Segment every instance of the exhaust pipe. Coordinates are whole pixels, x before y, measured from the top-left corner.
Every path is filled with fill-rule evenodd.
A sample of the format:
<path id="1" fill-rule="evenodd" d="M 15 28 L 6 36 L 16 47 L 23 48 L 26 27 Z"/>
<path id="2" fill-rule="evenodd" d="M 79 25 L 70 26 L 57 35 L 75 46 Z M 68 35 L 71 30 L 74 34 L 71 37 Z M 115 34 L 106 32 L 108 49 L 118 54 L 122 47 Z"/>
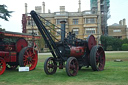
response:
<path id="1" fill-rule="evenodd" d="M 65 25 L 66 21 L 60 21 L 61 25 L 61 41 L 63 42 L 65 38 Z"/>

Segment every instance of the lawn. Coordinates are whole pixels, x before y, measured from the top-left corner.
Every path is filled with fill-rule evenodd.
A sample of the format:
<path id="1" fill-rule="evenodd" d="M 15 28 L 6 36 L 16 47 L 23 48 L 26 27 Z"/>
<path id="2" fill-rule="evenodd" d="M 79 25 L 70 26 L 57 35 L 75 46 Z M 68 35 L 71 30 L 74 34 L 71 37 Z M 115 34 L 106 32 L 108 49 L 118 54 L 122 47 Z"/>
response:
<path id="1" fill-rule="evenodd" d="M 105 69 L 104 71 L 94 72 L 91 68 L 87 68 L 83 67 L 81 71 L 80 69 L 77 75 L 78 76 L 72 77 L 68 77 L 64 68 L 63 70 L 59 69 L 58 69 L 56 73 L 53 75 L 46 75 L 44 72 L 43 68 L 44 60 L 51 55 L 45 55 L 39 56 L 39 60 L 37 66 L 35 70 L 28 72 L 19 72 L 16 70 L 6 70 L 4 74 L 2 75 L 0 75 L 0 85 L 34 85 L 128 85 L 128 53 L 106 53 L 106 62 Z M 114 62 L 115 59 L 121 59 L 124 61 L 122 62 Z"/>

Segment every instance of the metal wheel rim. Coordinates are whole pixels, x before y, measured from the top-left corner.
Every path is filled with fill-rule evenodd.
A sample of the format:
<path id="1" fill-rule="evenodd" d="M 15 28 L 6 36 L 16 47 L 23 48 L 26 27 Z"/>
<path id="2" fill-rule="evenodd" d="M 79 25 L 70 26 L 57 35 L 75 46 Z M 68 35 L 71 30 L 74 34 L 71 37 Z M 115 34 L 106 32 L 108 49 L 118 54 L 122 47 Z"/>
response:
<path id="1" fill-rule="evenodd" d="M 77 69 L 77 65 L 78 67 L 77 62 L 74 61 L 76 60 L 72 60 L 70 64 L 70 70 L 69 70 L 71 74 L 72 75 L 76 75 Z"/>
<path id="2" fill-rule="evenodd" d="M 33 53 L 33 48 L 28 48 L 25 52 L 23 56 L 23 60 L 24 66 L 28 66 L 29 68 L 29 70 L 33 70 L 36 66 L 38 58 L 37 55 L 37 51 L 36 53 L 35 49 Z M 35 53 L 35 54 L 34 55 L 34 53 Z"/>
<path id="3" fill-rule="evenodd" d="M 55 62 L 54 62 L 52 58 L 49 58 L 46 65 L 47 65 L 47 69 L 49 73 L 54 73 L 52 72 L 56 71 L 56 67 L 57 67 Z"/>
<path id="4" fill-rule="evenodd" d="M 77 63 L 76 59 L 74 59 L 70 61 L 69 64 L 69 72 L 71 76 L 75 76 L 77 74 L 78 70 L 78 61 Z"/>
<path id="5" fill-rule="evenodd" d="M 104 51 L 100 46 L 97 50 L 96 55 L 96 63 L 97 67 L 99 70 L 103 70 L 104 69 L 105 61 L 105 55 Z"/>
<path id="6" fill-rule="evenodd" d="M 5 59 L 0 58 L 0 75 L 3 74 L 6 68 L 6 64 L 4 60 Z"/>

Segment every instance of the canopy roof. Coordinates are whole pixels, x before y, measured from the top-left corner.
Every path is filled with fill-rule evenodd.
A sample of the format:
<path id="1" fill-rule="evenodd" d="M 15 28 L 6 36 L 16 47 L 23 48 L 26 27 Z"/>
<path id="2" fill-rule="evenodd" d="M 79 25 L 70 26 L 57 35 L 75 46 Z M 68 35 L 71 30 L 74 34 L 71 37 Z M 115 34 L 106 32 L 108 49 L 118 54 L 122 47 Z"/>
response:
<path id="1" fill-rule="evenodd" d="M 33 35 L 32 34 L 22 33 L 15 32 L 5 31 L 0 31 L 0 36 L 3 37 L 1 36 L 5 37 L 4 36 L 10 37 L 14 37 L 27 38 L 33 38 Z M 41 36 L 35 35 L 34 34 L 34 38 L 39 39 L 40 37 Z"/>

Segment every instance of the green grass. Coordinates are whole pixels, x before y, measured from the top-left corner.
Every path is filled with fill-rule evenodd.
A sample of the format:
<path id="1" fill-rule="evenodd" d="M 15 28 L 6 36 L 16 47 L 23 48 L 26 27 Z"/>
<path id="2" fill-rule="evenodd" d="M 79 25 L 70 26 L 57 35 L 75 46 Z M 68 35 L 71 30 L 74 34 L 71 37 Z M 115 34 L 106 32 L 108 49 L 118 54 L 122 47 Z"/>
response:
<path id="1" fill-rule="evenodd" d="M 37 66 L 35 70 L 28 72 L 19 72 L 16 70 L 6 70 L 4 74 L 2 75 L 0 75 L 0 85 L 34 85 L 128 85 L 128 53 L 106 53 L 106 62 L 105 69 L 104 71 L 94 72 L 91 68 L 87 68 L 83 67 L 81 71 L 80 69 L 77 75 L 78 76 L 72 77 L 68 77 L 66 73 L 65 69 L 58 69 L 56 73 L 53 75 L 46 75 L 44 72 L 43 65 L 46 58 L 50 56 L 39 56 L 39 60 Z M 114 62 L 115 59 L 121 59 L 124 61 L 122 62 Z"/>

